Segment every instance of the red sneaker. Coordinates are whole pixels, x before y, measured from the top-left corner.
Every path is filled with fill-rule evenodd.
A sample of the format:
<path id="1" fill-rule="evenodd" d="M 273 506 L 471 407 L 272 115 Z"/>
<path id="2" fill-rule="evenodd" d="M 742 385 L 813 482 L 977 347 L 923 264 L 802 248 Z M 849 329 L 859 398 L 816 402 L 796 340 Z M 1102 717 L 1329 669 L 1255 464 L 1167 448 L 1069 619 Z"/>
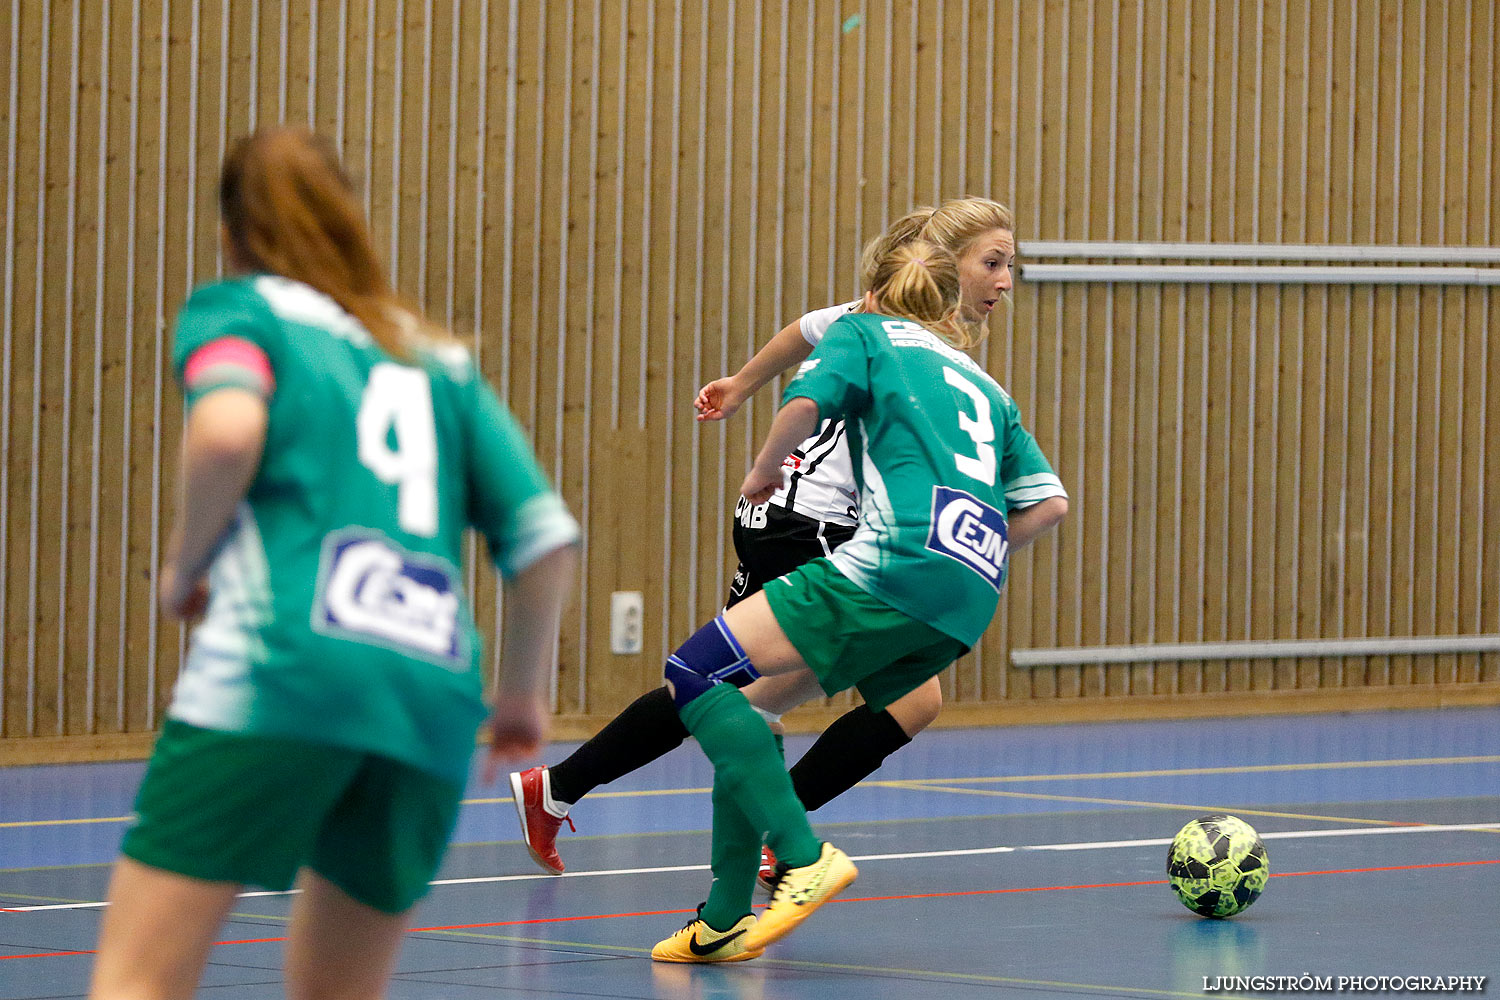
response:
<path id="1" fill-rule="evenodd" d="M 778 879 L 777 860 L 773 852 L 767 845 L 762 848 L 761 862 L 756 883 L 765 891 L 774 893 L 776 883 Z"/>
<path id="2" fill-rule="evenodd" d="M 577 831 L 569 817 L 555 817 L 544 808 L 544 795 L 547 784 L 546 767 L 535 767 L 519 772 L 512 772 L 509 776 L 515 806 L 525 842 L 532 857 L 543 870 L 551 874 L 562 874 L 566 868 L 556 849 L 556 837 L 565 819 L 570 828 Z"/>

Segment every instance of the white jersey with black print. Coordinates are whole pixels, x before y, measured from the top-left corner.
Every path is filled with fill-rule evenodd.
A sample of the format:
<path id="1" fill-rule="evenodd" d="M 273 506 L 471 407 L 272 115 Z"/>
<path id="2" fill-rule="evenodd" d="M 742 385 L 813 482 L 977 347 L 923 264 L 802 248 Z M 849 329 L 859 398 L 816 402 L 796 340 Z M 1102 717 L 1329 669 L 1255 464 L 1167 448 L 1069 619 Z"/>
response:
<path id="1" fill-rule="evenodd" d="M 857 525 L 859 500 L 855 485 L 843 420 L 825 420 L 817 431 L 794 450 L 784 462 L 784 485 L 767 502 L 820 521 L 850 526 Z M 858 308 L 859 300 L 808 312 L 799 319 L 801 334 L 815 348 L 834 321 Z"/>

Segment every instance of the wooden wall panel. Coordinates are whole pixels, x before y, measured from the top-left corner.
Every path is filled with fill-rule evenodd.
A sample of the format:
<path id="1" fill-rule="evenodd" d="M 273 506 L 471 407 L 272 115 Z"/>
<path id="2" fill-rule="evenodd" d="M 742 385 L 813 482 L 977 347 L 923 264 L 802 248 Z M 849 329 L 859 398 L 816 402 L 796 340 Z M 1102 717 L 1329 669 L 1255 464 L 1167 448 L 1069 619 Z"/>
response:
<path id="1" fill-rule="evenodd" d="M 1315 4 L 1307 0 L 913 0 L 801 5 L 771 0 L 666 0 L 405 4 L 390 0 L 321 0 L 301 5 L 153 0 L 108 4 L 13 2 L 0 11 L 5 275 L 0 303 L 0 740 L 144 733 L 159 724 L 185 642 L 156 612 L 152 579 L 171 517 L 181 407 L 168 370 L 170 321 L 189 288 L 219 272 L 215 176 L 227 144 L 261 123 L 311 122 L 341 147 L 401 291 L 467 338 L 587 528 L 585 564 L 561 639 L 555 702 L 564 717 L 607 715 L 656 682 L 661 656 L 719 605 L 734 567 L 728 527 L 737 486 L 775 410 L 768 392 L 725 425 L 696 425 L 689 403 L 701 383 L 734 369 L 800 312 L 854 295 L 859 246 L 914 204 L 985 193 L 1014 205 L 1020 240 L 1494 245 L 1499 201 L 1495 11 L 1485 4 Z M 1010 390 L 1073 495 L 1069 522 L 1013 561 L 1011 586 L 991 633 L 943 679 L 946 700 L 963 705 L 1118 704 L 1130 699 L 1307 689 L 1433 689 L 1500 682 L 1500 656 L 1216 661 L 1014 670 L 1010 648 L 1240 639 L 1500 632 L 1500 461 L 1500 328 L 1492 287 L 1053 285 L 1021 283 L 978 356 Z M 622 657 L 608 651 L 608 603 L 615 589 L 645 592 L 645 651 Z M 477 546 L 470 580 L 482 629 L 495 633 L 505 605 Z"/>

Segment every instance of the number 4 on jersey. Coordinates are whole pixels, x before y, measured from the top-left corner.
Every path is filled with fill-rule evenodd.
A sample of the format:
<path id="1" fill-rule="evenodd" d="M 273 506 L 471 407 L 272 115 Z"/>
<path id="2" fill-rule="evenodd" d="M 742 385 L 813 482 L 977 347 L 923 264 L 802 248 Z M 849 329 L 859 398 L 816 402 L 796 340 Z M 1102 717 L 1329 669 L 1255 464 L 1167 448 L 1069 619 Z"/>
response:
<path id="1" fill-rule="evenodd" d="M 403 530 L 424 537 L 432 537 L 437 533 L 438 512 L 436 479 L 437 467 L 437 446 L 429 377 L 422 369 L 382 361 L 372 367 L 362 398 L 357 420 L 359 460 L 382 482 L 397 486 L 398 522 Z"/>

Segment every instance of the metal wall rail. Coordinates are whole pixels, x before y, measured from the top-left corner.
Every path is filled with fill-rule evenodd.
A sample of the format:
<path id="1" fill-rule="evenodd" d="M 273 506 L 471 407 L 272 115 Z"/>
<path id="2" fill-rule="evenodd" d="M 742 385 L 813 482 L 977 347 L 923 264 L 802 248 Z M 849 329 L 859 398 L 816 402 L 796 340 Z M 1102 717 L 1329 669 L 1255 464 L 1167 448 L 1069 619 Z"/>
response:
<path id="1" fill-rule="evenodd" d="M 1054 264 L 1025 264 L 1020 267 L 1021 280 L 1036 283 L 1093 282 L 1098 283 L 1399 285 L 1500 285 L 1500 268 L 1430 267 L 1210 265 Z"/>
<path id="2" fill-rule="evenodd" d="M 1500 264 L 1500 248 L 1461 246 L 1268 244 L 1256 243 L 1152 243 L 1142 242 L 1029 240 L 1020 242 L 1019 253 L 1024 258 L 1074 258 L 1209 260 L 1269 260 L 1292 261 L 1477 264 Z"/>
<path id="3" fill-rule="evenodd" d="M 1389 656 L 1440 654 L 1467 654 L 1500 652 L 1500 634 L 1481 635 L 1307 640 L 1255 640 L 1200 643 L 1174 643 L 1041 649 L 1012 649 L 1010 656 L 1012 665 L 1018 669 L 1064 666 L 1207 660 Z"/>

